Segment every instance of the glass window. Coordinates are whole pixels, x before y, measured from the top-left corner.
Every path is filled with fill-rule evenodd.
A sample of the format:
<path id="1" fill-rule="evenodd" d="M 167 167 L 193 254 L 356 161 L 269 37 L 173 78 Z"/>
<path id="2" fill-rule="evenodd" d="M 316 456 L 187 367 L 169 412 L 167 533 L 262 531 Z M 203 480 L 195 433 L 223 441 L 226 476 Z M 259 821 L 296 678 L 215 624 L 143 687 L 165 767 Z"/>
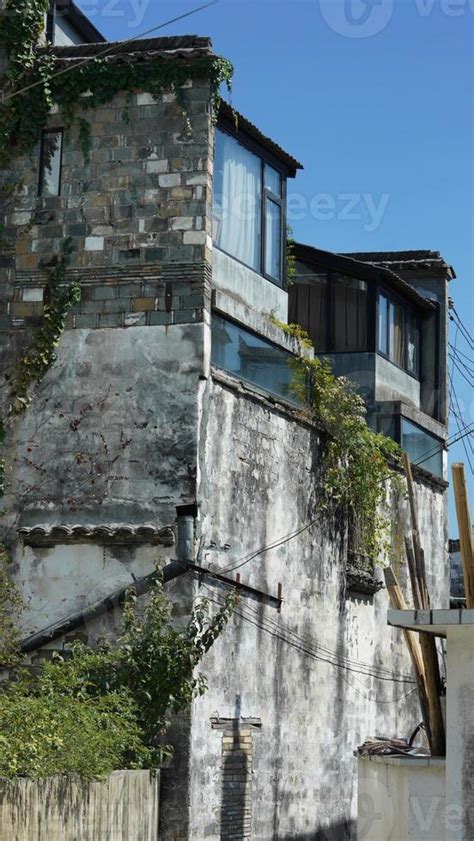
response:
<path id="1" fill-rule="evenodd" d="M 281 270 L 281 206 L 268 198 L 266 199 L 265 254 L 265 274 L 275 279 L 279 279 Z"/>
<path id="2" fill-rule="evenodd" d="M 407 313 L 407 370 L 414 375 L 418 375 L 420 364 L 419 356 L 420 338 L 418 318 L 412 313 Z"/>
<path id="3" fill-rule="evenodd" d="M 61 130 L 43 132 L 41 145 L 40 162 L 39 196 L 58 196 L 60 192 L 61 159 L 62 153 L 62 142 L 63 134 Z"/>
<path id="4" fill-rule="evenodd" d="M 441 441 L 437 438 L 405 418 L 402 418 L 402 446 L 409 456 L 412 464 L 417 465 L 426 470 L 439 477 L 443 478 L 443 446 Z"/>
<path id="5" fill-rule="evenodd" d="M 290 287 L 289 302 L 289 323 L 298 324 L 310 335 L 315 351 L 323 353 L 328 351 L 327 340 L 327 315 L 328 281 L 326 274 L 317 275 L 313 274 L 308 282 L 294 284 Z"/>
<path id="6" fill-rule="evenodd" d="M 281 177 L 280 173 L 271 166 L 265 162 L 264 167 L 264 184 L 265 188 L 272 192 L 275 196 L 281 196 Z"/>
<path id="7" fill-rule="evenodd" d="M 225 133 L 218 131 L 215 151 L 214 174 L 213 232 L 215 244 L 256 271 L 260 271 L 260 228 L 261 162 L 259 158 L 240 144 L 236 139 Z"/>
<path id="8" fill-rule="evenodd" d="M 299 403 L 298 398 L 292 393 L 293 373 L 291 364 L 293 357 L 287 352 L 222 317 L 214 315 L 212 319 L 212 363 L 218 367 L 265 390 L 294 403 Z"/>
<path id="9" fill-rule="evenodd" d="M 279 172 L 224 131 L 217 130 L 214 161 L 213 236 L 215 244 L 224 251 L 251 268 L 280 284 L 283 272 L 281 259 L 283 230 L 282 215 L 282 178 Z"/>
<path id="10" fill-rule="evenodd" d="M 335 316 L 334 333 L 334 351 L 339 352 L 354 352 L 367 350 L 367 282 L 358 279 L 347 277 L 336 277 L 334 281 L 334 312 Z"/>
<path id="11" fill-rule="evenodd" d="M 386 296 L 380 293 L 378 300 L 378 350 L 383 354 L 388 355 L 388 300 Z"/>
<path id="12" fill-rule="evenodd" d="M 401 367 L 404 367 L 404 309 L 402 304 L 390 300 L 389 305 L 389 359 Z"/>

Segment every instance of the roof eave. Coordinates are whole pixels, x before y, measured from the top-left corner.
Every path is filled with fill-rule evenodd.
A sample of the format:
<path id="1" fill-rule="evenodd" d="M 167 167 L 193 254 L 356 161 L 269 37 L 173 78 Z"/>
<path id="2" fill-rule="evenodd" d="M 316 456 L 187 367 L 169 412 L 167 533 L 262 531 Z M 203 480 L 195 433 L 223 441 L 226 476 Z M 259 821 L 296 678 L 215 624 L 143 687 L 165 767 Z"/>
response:
<path id="1" fill-rule="evenodd" d="M 421 309 L 430 313 L 434 308 L 434 303 L 423 296 L 405 280 L 397 275 L 393 270 L 370 263 L 359 261 L 344 254 L 338 254 L 300 243 L 295 243 L 294 248 L 295 257 L 302 262 L 309 262 L 316 266 L 320 266 L 347 274 L 361 277 L 368 280 L 385 280 L 394 286 Z"/>

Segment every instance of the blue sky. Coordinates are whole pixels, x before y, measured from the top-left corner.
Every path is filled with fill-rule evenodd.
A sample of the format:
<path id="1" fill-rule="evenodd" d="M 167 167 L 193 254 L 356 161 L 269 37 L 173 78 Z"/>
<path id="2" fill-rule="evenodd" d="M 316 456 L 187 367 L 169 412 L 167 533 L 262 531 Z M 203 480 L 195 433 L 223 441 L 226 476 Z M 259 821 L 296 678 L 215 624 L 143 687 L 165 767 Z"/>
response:
<path id="1" fill-rule="evenodd" d="M 232 104 L 304 164 L 305 169 L 291 186 L 289 214 L 296 238 L 334 251 L 438 249 L 457 272 L 449 292 L 469 333 L 474 335 L 473 272 L 473 62 L 474 0 L 232 0 L 221 0 L 217 4 L 163 30 L 161 34 L 193 33 L 212 36 L 215 51 L 231 59 L 235 68 Z M 201 4 L 202 0 L 159 2 L 155 0 L 82 0 L 79 5 L 109 40 L 141 36 L 144 31 Z M 474 396 L 462 373 L 454 368 L 454 383 L 464 423 L 474 423 Z M 465 462 L 474 507 L 474 485 L 462 443 L 452 446 L 449 460 Z M 460 332 L 453 329 L 451 340 L 471 360 L 474 354 Z M 450 536 L 458 535 L 451 499 Z M 474 466 L 474 450 L 465 442 Z M 453 417 L 449 433 L 457 431 Z"/>

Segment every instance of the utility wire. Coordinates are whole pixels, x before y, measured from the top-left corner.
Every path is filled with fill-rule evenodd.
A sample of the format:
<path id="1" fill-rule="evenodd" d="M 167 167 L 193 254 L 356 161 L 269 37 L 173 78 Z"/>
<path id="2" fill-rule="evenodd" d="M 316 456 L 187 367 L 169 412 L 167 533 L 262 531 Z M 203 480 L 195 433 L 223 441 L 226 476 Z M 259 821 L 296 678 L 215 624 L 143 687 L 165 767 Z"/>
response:
<path id="1" fill-rule="evenodd" d="M 460 329 L 463 334 L 465 339 L 470 346 L 471 349 L 474 349 L 474 340 L 470 333 L 468 329 L 464 324 L 457 311 L 453 305 L 451 311 L 455 316 L 449 316 L 451 320 L 455 320 L 455 323 L 459 324 Z"/>
<path id="2" fill-rule="evenodd" d="M 247 622 L 265 632 L 275 639 L 293 647 L 305 656 L 317 661 L 326 663 L 339 670 L 357 674 L 361 674 L 367 677 L 372 677 L 377 680 L 382 680 L 393 683 L 399 683 L 412 684 L 416 682 L 411 677 L 405 680 L 401 680 L 390 678 L 383 678 L 378 675 L 371 674 L 367 672 L 361 672 L 341 663 L 336 662 L 320 656 L 309 648 L 294 642 L 282 634 L 275 633 L 263 624 L 255 617 L 250 617 L 246 615 L 240 609 L 233 612 Z M 375 703 L 394 703 L 407 697 L 417 691 L 416 685 L 411 691 L 396 699 L 386 700 L 380 702 L 378 698 L 371 698 L 359 692 L 366 700 L 377 702 Z M 223 603 L 217 599 L 209 599 L 222 607 Z M 357 688 L 348 683 L 357 692 Z"/>
<path id="3" fill-rule="evenodd" d="M 474 387 L 474 379 L 470 379 L 471 375 L 469 371 L 469 376 L 465 373 L 456 359 L 453 354 L 449 353 L 449 358 L 451 359 L 454 366 L 470 387 Z"/>
<path id="4" fill-rule="evenodd" d="M 197 13 L 198 12 L 218 3 L 220 0 L 210 0 L 210 1 L 189 11 L 170 19 L 163 23 L 131 37 L 128 39 L 119 42 L 122 46 L 133 42 Z M 89 56 L 82 61 L 73 64 L 55 73 L 51 78 L 56 78 L 61 75 L 81 67 L 112 52 L 117 47 L 115 42 L 92 56 Z M 39 85 L 43 84 L 43 80 L 40 80 L 2 97 L 2 104 L 9 100 L 34 88 Z"/>

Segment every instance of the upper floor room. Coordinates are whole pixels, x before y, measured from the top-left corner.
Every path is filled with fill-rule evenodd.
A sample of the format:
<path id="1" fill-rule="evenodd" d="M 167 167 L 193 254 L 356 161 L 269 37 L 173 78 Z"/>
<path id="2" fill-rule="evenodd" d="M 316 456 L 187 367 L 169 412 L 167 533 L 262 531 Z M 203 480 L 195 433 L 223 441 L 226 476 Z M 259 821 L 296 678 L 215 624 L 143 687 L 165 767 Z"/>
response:
<path id="1" fill-rule="evenodd" d="M 67 46 L 91 43 L 106 42 L 105 38 L 92 22 L 72 0 L 51 0 L 46 16 L 45 29 L 45 36 L 50 44 L 58 46 Z"/>

